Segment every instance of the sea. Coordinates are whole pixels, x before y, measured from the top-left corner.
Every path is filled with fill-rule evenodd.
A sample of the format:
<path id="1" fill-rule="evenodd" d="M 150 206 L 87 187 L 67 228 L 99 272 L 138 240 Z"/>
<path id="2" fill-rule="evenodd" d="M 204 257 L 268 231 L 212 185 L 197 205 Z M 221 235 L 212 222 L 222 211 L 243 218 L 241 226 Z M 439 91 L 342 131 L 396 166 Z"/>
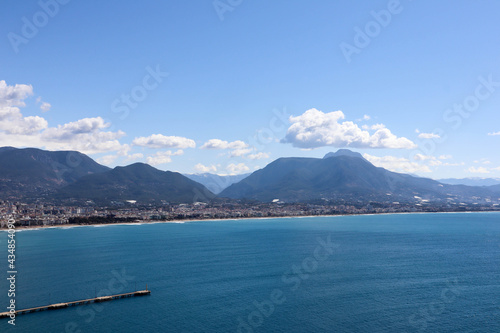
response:
<path id="1" fill-rule="evenodd" d="M 274 332 L 500 332 L 500 212 L 479 213 L 438 213 L 255 219 L 51 228 L 18 231 L 15 236 L 16 248 L 15 305 L 20 309 L 146 289 L 151 291 L 150 295 L 20 315 L 15 318 L 15 326 L 9 323 L 9 318 L 0 319 L 1 332 Z M 7 234 L 4 230 L 0 235 L 0 312 L 6 311 L 9 301 Z"/>

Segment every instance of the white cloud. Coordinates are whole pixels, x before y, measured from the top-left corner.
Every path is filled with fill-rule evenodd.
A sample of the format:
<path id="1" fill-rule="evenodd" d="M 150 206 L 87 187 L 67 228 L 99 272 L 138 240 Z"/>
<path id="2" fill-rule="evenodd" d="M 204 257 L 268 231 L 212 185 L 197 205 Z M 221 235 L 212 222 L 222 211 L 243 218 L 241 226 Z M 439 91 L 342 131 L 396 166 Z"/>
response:
<path id="1" fill-rule="evenodd" d="M 231 163 L 226 168 L 232 176 L 233 175 L 243 173 L 249 170 L 249 167 L 242 163 L 237 164 Z"/>
<path id="2" fill-rule="evenodd" d="M 200 149 L 219 150 L 225 150 L 230 149 L 231 151 L 229 154 L 230 157 L 241 157 L 252 152 L 255 149 L 251 148 L 250 149 L 248 144 L 240 140 L 238 140 L 231 142 L 226 141 L 218 139 L 210 139 L 201 146 Z"/>
<path id="3" fill-rule="evenodd" d="M 97 159 L 97 162 L 104 165 L 109 166 L 116 160 L 118 156 L 116 155 L 107 155 L 102 157 L 101 157 Z"/>
<path id="4" fill-rule="evenodd" d="M 381 167 L 395 172 L 410 173 L 423 172 L 427 173 L 432 171 L 429 166 L 425 165 L 415 162 L 413 162 L 406 158 L 402 158 L 391 156 L 387 156 L 379 157 L 371 155 L 365 153 L 362 156 L 376 166 Z"/>
<path id="5" fill-rule="evenodd" d="M 436 157 L 428 155 L 418 154 L 417 153 L 414 157 L 415 160 L 420 161 L 431 160 L 435 160 L 436 158 Z"/>
<path id="6" fill-rule="evenodd" d="M 493 168 L 490 170 L 496 171 L 500 171 L 500 165 L 499 167 Z"/>
<path id="7" fill-rule="evenodd" d="M 46 112 L 50 110 L 51 106 L 51 104 L 46 102 L 42 102 L 41 106 L 40 104 L 40 109 L 44 112 Z"/>
<path id="8" fill-rule="evenodd" d="M 433 166 L 438 166 L 445 165 L 442 161 L 435 159 L 431 160 L 428 163 L 428 165 Z"/>
<path id="9" fill-rule="evenodd" d="M 84 153 L 91 154 L 113 151 L 117 151 L 123 155 L 131 148 L 128 145 L 122 144 L 117 140 L 126 134 L 122 131 L 112 132 L 103 130 L 111 125 L 107 123 L 100 117 L 86 118 L 47 129 L 40 134 L 40 137 L 48 149 L 60 149 L 77 150 Z"/>
<path id="10" fill-rule="evenodd" d="M 148 156 L 146 162 L 152 166 L 156 166 L 158 165 L 170 163 L 172 160 L 170 156 L 166 155 L 162 155 L 162 156 Z"/>
<path id="11" fill-rule="evenodd" d="M 238 140 L 231 142 L 226 141 L 218 139 L 210 139 L 201 146 L 200 149 L 240 149 L 247 148 L 249 145 L 244 142 L 240 140 Z"/>
<path id="12" fill-rule="evenodd" d="M 32 94 L 32 90 L 31 86 L 21 85 L 11 86 L 7 86 L 4 81 L 0 81 L 0 130 L 6 134 L 22 134 L 31 135 L 48 127 L 48 122 L 40 116 L 32 116 L 24 117 L 17 106 L 25 106 L 24 99 L 28 96 Z"/>
<path id="13" fill-rule="evenodd" d="M 441 137 L 437 134 L 433 133 L 420 133 L 418 136 L 419 138 L 424 139 L 438 139 Z"/>
<path id="14" fill-rule="evenodd" d="M 440 165 L 445 166 L 464 166 L 465 164 L 465 162 L 457 162 L 455 163 L 443 163 Z"/>
<path id="15" fill-rule="evenodd" d="M 447 160 L 452 158 L 452 156 L 450 155 L 442 155 L 438 157 L 433 156 L 429 155 L 417 154 L 412 158 L 417 161 L 426 161 L 429 167 L 430 166 L 457 166 L 464 165 L 464 163 L 463 162 L 459 163 L 454 163 L 442 162 L 442 160 Z"/>
<path id="16" fill-rule="evenodd" d="M 28 96 L 33 95 L 33 89 L 31 85 L 19 84 L 14 85 L 16 86 L 10 86 L 6 84 L 6 81 L 2 80 L 0 82 L 0 108 L 5 107 L 10 107 L 17 106 L 22 107 L 26 105 L 24 101 Z"/>
<path id="17" fill-rule="evenodd" d="M 0 109 L 0 130 L 7 134 L 12 134 L 31 135 L 41 131 L 48 127 L 48 122 L 44 118 L 37 116 L 32 116 L 24 117 L 19 111 L 18 107 L 8 107 Z"/>
<path id="18" fill-rule="evenodd" d="M 169 163 L 172 161 L 171 156 L 175 156 L 184 154 L 182 150 L 179 150 L 175 152 L 169 150 L 167 151 L 161 151 L 151 156 L 147 157 L 146 162 L 151 165 L 154 166 Z"/>
<path id="19" fill-rule="evenodd" d="M 206 166 L 200 163 L 199 163 L 194 166 L 194 170 L 199 173 L 214 173 L 217 171 L 217 167 L 214 165 Z"/>
<path id="20" fill-rule="evenodd" d="M 470 167 L 470 168 L 465 171 L 467 171 L 471 173 L 475 173 L 486 174 L 490 173 L 486 168 L 482 167 L 477 167 L 479 168 L 474 167 Z"/>
<path id="21" fill-rule="evenodd" d="M 247 156 L 250 159 L 255 160 L 269 158 L 269 154 L 268 153 L 258 152 L 260 153 L 251 154 Z"/>
<path id="22" fill-rule="evenodd" d="M 289 128 L 285 137 L 282 141 L 284 143 L 290 143 L 295 147 L 308 149 L 326 146 L 331 146 L 339 148 L 343 147 L 364 148 L 385 148 L 410 149 L 418 147 L 413 142 L 406 138 L 402 137 L 398 138 L 387 128 L 383 128 L 377 129 L 375 133 L 371 134 L 368 131 L 360 129 L 357 124 L 350 121 L 338 122 L 345 117 L 343 111 L 336 111 L 328 113 L 324 113 L 316 109 L 310 109 L 300 116 L 288 118 L 292 124 Z"/>
<path id="23" fill-rule="evenodd" d="M 120 154 L 124 154 L 128 148 L 127 145 L 123 145 L 117 140 L 107 140 L 106 137 L 108 132 L 103 132 L 101 136 L 100 133 L 95 136 L 89 134 L 78 136 L 83 139 L 79 139 L 75 138 L 67 142 L 46 142 L 44 146 L 48 149 L 57 150 L 76 150 L 83 153 L 88 154 L 94 154 L 106 152 L 116 151 Z"/>
<path id="24" fill-rule="evenodd" d="M 110 124 L 105 124 L 103 119 L 99 117 L 82 119 L 55 127 L 49 127 L 47 120 L 38 116 L 23 116 L 19 108 L 26 105 L 24 100 L 33 93 L 33 87 L 26 85 L 7 86 L 5 81 L 0 81 L 0 145 L 6 145 L 18 147 L 35 147 L 53 150 L 76 150 L 88 154 L 116 151 L 122 153 L 129 149 L 128 145 L 123 145 L 117 140 L 125 134 L 122 130 L 117 132 L 103 131 Z"/>
<path id="25" fill-rule="evenodd" d="M 181 149 L 190 148 L 195 148 L 196 144 L 193 140 L 187 138 L 176 136 L 167 136 L 160 134 L 154 134 L 147 137 L 138 137 L 133 140 L 133 145 L 151 148 L 177 148 Z"/>
<path id="26" fill-rule="evenodd" d="M 498 132 L 496 132 L 488 133 L 489 136 L 500 136 L 500 131 Z"/>
<path id="27" fill-rule="evenodd" d="M 52 140 L 59 140 L 63 141 L 68 140 L 72 138 L 77 135 L 84 134 L 94 133 L 99 130 L 109 127 L 109 123 L 107 125 L 101 117 L 97 117 L 93 118 L 87 118 L 81 119 L 77 121 L 68 123 L 63 125 L 60 125 L 56 128 L 51 128 L 44 132 L 44 135 Z M 110 133 L 108 139 L 114 139 L 124 135 L 124 133 L 114 132 L 116 133 L 109 132 L 105 133 Z"/>
<path id="28" fill-rule="evenodd" d="M 127 154 L 126 161 L 133 161 L 138 160 L 143 158 L 145 156 L 141 153 L 137 153 L 128 155 Z"/>
<path id="29" fill-rule="evenodd" d="M 373 130 L 378 130 L 386 128 L 387 127 L 383 124 L 379 123 L 380 124 L 377 124 L 370 126 L 370 129 Z"/>
<path id="30" fill-rule="evenodd" d="M 245 148 L 243 149 L 236 149 L 230 152 L 230 157 L 240 157 L 250 153 L 254 150 L 250 148 Z"/>
<path id="31" fill-rule="evenodd" d="M 362 118 L 355 120 L 358 121 L 367 121 L 371 119 L 372 118 L 368 115 L 364 115 Z"/>
<path id="32" fill-rule="evenodd" d="M 386 128 L 384 124 L 377 124 L 373 125 L 370 126 L 366 125 L 361 126 L 362 129 L 367 130 L 374 130 L 376 131 L 380 129 Z"/>
<path id="33" fill-rule="evenodd" d="M 387 127 L 383 124 L 379 123 L 380 124 L 370 125 L 372 126 L 366 125 L 362 125 L 361 128 L 365 130 L 377 130 L 386 128 Z"/>
<path id="34" fill-rule="evenodd" d="M 42 101 L 41 97 L 38 97 L 36 100 L 37 103 L 41 103 L 40 108 L 43 111 L 41 112 L 46 112 L 50 110 L 51 106 L 51 104 L 46 102 Z"/>
<path id="35" fill-rule="evenodd" d="M 477 164 L 482 164 L 486 165 L 491 164 L 491 161 L 486 158 L 481 158 L 483 159 L 477 160 L 472 161 Z"/>

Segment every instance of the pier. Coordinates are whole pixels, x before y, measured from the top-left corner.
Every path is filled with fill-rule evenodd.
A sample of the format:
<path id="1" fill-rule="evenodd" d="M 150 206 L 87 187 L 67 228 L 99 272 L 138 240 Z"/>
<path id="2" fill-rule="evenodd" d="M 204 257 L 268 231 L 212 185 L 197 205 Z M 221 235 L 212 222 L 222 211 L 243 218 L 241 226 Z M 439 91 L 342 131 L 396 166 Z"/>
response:
<path id="1" fill-rule="evenodd" d="M 57 309 L 66 308 L 72 306 L 103 302 L 112 300 L 117 299 L 130 297 L 150 295 L 151 291 L 147 289 L 128 293 L 125 293 L 107 296 L 98 297 L 70 302 L 53 304 L 49 305 L 19 310 L 17 310 L 13 313 L 17 316 L 18 315 L 49 310 L 53 310 Z M 10 317 L 11 312 L 0 312 L 0 318 Z"/>

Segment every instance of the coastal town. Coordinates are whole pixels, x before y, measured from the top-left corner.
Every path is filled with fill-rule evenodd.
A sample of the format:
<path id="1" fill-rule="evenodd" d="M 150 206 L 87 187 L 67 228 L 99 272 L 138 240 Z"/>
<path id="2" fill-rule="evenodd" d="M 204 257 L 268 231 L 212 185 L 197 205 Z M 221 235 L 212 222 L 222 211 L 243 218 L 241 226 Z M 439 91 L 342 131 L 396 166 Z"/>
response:
<path id="1" fill-rule="evenodd" d="M 40 203 L 29 203 L 0 201 L 0 228 L 6 228 L 8 218 L 14 218 L 16 227 L 20 228 L 75 225 L 107 224 L 120 223 L 142 223 L 149 222 L 224 219 L 259 218 L 340 215 L 431 212 L 500 211 L 500 206 L 496 204 L 461 204 L 405 203 L 360 203 L 319 204 L 315 203 L 283 203 L 278 201 L 269 203 L 231 201 L 227 200 L 220 200 L 208 203 L 198 202 L 187 204 L 138 205 L 134 202 L 128 202 L 110 207 L 100 207 L 92 204 L 71 206 Z"/>

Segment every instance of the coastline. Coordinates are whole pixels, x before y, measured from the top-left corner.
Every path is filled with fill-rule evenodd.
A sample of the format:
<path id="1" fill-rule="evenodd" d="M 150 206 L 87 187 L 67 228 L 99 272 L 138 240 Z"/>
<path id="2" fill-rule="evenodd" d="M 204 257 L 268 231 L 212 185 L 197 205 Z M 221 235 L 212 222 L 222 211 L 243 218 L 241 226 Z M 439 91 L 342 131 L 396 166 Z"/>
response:
<path id="1" fill-rule="evenodd" d="M 283 216 L 261 217 L 246 217 L 210 219 L 184 219 L 174 220 L 152 221 L 143 221 L 119 223 L 107 223 L 85 224 L 66 224 L 62 225 L 32 226 L 20 226 L 15 228 L 16 231 L 41 230 L 46 229 L 68 229 L 80 227 L 98 227 L 115 226 L 132 225 L 136 226 L 140 225 L 159 224 L 170 223 L 177 224 L 181 224 L 193 222 L 212 222 L 229 221 L 252 220 L 265 220 L 272 219 L 295 218 L 328 217 L 362 216 L 400 215 L 419 214 L 457 214 L 488 213 L 500 213 L 499 209 L 489 211 L 459 211 L 461 212 L 453 211 L 431 212 L 402 212 L 380 213 L 365 213 L 343 214 L 321 215 L 301 215 L 299 216 L 295 215 Z M 7 228 L 0 228 L 0 232 L 10 230 Z"/>

